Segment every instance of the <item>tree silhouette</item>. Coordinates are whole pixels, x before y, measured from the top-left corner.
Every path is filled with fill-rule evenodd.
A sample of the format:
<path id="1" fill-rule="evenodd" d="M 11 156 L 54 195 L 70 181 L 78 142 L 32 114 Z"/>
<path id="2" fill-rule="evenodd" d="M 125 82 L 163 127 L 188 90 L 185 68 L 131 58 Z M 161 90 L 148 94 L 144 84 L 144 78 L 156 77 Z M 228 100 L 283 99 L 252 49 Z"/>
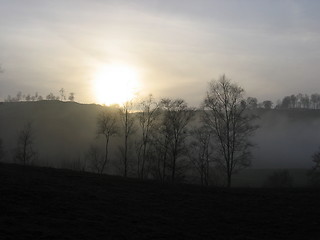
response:
<path id="1" fill-rule="evenodd" d="M 237 170 L 250 166 L 251 162 L 251 155 L 250 148 L 252 145 L 249 140 L 249 137 L 257 127 L 251 125 L 251 120 L 254 118 L 246 113 L 247 105 L 243 98 L 244 89 L 233 83 L 224 75 L 220 77 L 219 81 L 211 81 L 209 84 L 209 90 L 207 91 L 207 95 L 203 103 L 204 111 L 204 120 L 213 133 L 217 144 L 217 155 L 215 158 L 216 161 L 221 167 L 225 173 L 227 178 L 227 186 L 230 187 L 232 176 Z"/>
<path id="2" fill-rule="evenodd" d="M 124 145 L 119 148 L 120 151 L 122 156 L 121 161 L 122 159 L 123 169 L 123 177 L 127 177 L 128 173 L 129 159 L 128 155 L 129 147 L 129 137 L 134 133 L 135 129 L 134 122 L 135 124 L 135 119 L 132 113 L 133 107 L 133 103 L 132 101 L 128 101 L 122 105 L 119 110 L 121 123 L 122 123 L 122 127 L 124 139 Z"/>
<path id="3" fill-rule="evenodd" d="M 256 109 L 258 106 L 258 102 L 257 98 L 249 97 L 248 97 L 246 101 L 247 104 L 249 109 Z"/>
<path id="4" fill-rule="evenodd" d="M 149 97 L 140 101 L 138 106 L 140 111 L 136 114 L 139 122 L 139 124 L 141 131 L 141 138 L 137 144 L 137 151 L 138 163 L 137 161 L 138 177 L 140 178 L 144 178 L 146 174 L 145 171 L 145 167 L 146 163 L 149 163 L 151 152 L 150 154 L 151 148 L 151 137 L 152 133 L 156 130 L 157 122 L 160 116 L 159 105 L 155 101 L 152 95 L 149 95 Z"/>
<path id="5" fill-rule="evenodd" d="M 267 109 L 271 109 L 273 105 L 273 102 L 269 100 L 264 100 L 266 101 L 262 101 L 264 102 L 262 103 L 264 108 Z"/>
<path id="6" fill-rule="evenodd" d="M 185 142 L 188 135 L 188 131 L 187 127 L 190 122 L 195 114 L 195 110 L 189 107 L 186 102 L 182 99 L 177 99 L 173 100 L 166 98 L 161 100 L 161 107 L 163 110 L 163 121 L 164 131 L 166 135 L 165 140 L 168 141 L 169 150 L 169 154 L 171 161 L 170 168 L 171 166 L 171 180 L 173 184 L 176 176 L 177 166 L 177 160 L 183 155 L 187 155 L 187 150 Z"/>
<path id="7" fill-rule="evenodd" d="M 108 162 L 109 148 L 110 138 L 118 133 L 118 129 L 117 122 L 116 113 L 110 109 L 108 109 L 103 112 L 99 114 L 97 121 L 97 131 L 98 135 L 103 135 L 105 138 L 105 155 L 104 160 L 101 165 L 100 167 L 99 165 L 100 172 L 98 173 L 102 174 Z"/>
<path id="8" fill-rule="evenodd" d="M 100 174 L 104 172 L 103 171 L 105 164 L 105 157 L 102 155 L 100 150 L 98 146 L 94 145 L 91 145 L 88 150 L 85 154 L 85 156 L 87 160 L 90 164 L 91 169 L 96 172 Z"/>
<path id="9" fill-rule="evenodd" d="M 30 164 L 32 161 L 36 159 L 37 155 L 33 148 L 34 140 L 34 132 L 32 126 L 33 125 L 29 122 L 24 125 L 24 127 L 18 133 L 17 146 L 15 150 L 15 160 L 22 163 L 24 165 Z"/>
<path id="10" fill-rule="evenodd" d="M 75 100 L 75 93 L 71 92 L 69 95 L 68 100 L 72 102 Z"/>
<path id="11" fill-rule="evenodd" d="M 65 92 L 64 88 L 62 88 L 59 90 L 60 96 L 60 100 L 62 101 L 66 100 Z"/>
<path id="12" fill-rule="evenodd" d="M 191 141 L 189 149 L 189 156 L 191 161 L 193 165 L 196 169 L 200 176 L 201 185 L 205 185 L 208 186 L 209 184 L 209 174 L 211 158 L 213 153 L 212 144 L 211 142 L 212 140 L 210 129 L 204 125 L 199 127 L 192 130 L 191 132 L 192 138 L 193 136 L 193 141 Z"/>

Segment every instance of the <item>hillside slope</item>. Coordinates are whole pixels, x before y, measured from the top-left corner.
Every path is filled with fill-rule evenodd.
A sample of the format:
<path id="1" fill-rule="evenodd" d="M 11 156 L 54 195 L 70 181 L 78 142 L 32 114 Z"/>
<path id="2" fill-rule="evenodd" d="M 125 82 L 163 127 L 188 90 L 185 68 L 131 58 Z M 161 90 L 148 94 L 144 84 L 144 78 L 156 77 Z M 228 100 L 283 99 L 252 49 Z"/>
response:
<path id="1" fill-rule="evenodd" d="M 208 189 L 187 185 L 166 186 L 151 182 L 144 182 L 132 179 L 124 179 L 119 177 L 101 176 L 93 174 L 46 168 L 30 167 L 8 164 L 0 164 L 0 239 L 16 240 L 23 239 L 138 239 L 278 239 L 315 239 L 319 236 L 320 192 L 314 189 L 283 189 L 279 190 L 263 189 Z"/>

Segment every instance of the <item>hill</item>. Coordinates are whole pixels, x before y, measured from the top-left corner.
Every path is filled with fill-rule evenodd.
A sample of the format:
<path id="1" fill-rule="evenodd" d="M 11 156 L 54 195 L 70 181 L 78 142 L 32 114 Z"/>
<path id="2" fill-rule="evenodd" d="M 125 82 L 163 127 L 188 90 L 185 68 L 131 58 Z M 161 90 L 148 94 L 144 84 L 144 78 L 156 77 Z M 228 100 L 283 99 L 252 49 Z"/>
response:
<path id="1" fill-rule="evenodd" d="M 4 143 L 4 148 L 7 150 L 6 155 L 6 160 L 11 162 L 13 158 L 12 149 L 16 146 L 18 131 L 20 131 L 27 122 L 31 122 L 33 126 L 35 139 L 34 148 L 38 152 L 39 160 L 34 164 L 45 166 L 64 167 L 68 167 L 72 166 L 69 162 L 75 159 L 83 158 L 85 152 L 89 147 L 92 142 L 96 140 L 96 120 L 99 113 L 103 110 L 103 106 L 92 104 L 81 104 L 73 102 L 47 101 L 39 101 L 37 102 L 28 102 L 2 103 L 0 106 L 0 136 Z"/>
<path id="2" fill-rule="evenodd" d="M 10 164 L 0 164 L 0 239 L 25 239 L 148 239 L 292 239 L 317 239 L 319 235 L 320 191 L 313 189 L 225 189 L 205 188 L 189 185 L 166 186 L 150 181 L 143 182 L 138 180 L 70 171 L 36 167 L 26 167 Z"/>

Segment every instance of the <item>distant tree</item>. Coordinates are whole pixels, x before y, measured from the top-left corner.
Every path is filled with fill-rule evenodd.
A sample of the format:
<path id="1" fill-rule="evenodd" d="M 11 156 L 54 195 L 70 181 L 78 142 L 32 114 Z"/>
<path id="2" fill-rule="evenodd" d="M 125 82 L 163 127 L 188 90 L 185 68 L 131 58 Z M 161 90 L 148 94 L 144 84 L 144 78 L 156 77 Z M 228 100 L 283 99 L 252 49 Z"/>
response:
<path id="1" fill-rule="evenodd" d="M 129 153 L 129 139 L 131 135 L 135 132 L 135 119 L 133 113 L 132 115 L 133 107 L 133 101 L 126 101 L 119 109 L 119 111 L 121 123 L 121 128 L 123 133 L 124 139 L 124 144 L 121 146 L 119 148 L 121 155 L 121 162 L 123 166 L 123 177 L 127 177 L 128 173 L 129 161 L 128 151 Z"/>
<path id="2" fill-rule="evenodd" d="M 75 93 L 71 92 L 69 95 L 68 100 L 72 102 L 75 100 Z"/>
<path id="3" fill-rule="evenodd" d="M 174 183 L 175 181 L 177 170 L 177 163 L 180 157 L 187 156 L 187 152 L 186 139 L 188 135 L 188 126 L 194 116 L 195 112 L 193 108 L 188 107 L 187 103 L 182 99 L 176 99 L 174 100 L 166 98 L 161 100 L 161 107 L 163 111 L 163 123 L 165 132 L 169 145 L 169 156 L 171 160 L 170 164 L 171 172 L 171 182 Z"/>
<path id="4" fill-rule="evenodd" d="M 292 187 L 293 185 L 293 178 L 288 170 L 281 170 L 275 172 L 268 177 L 264 185 L 264 187 L 279 188 L 285 188 Z"/>
<path id="5" fill-rule="evenodd" d="M 54 93 L 50 93 L 46 96 L 46 100 L 54 100 L 57 98 L 52 94 Z"/>
<path id="6" fill-rule="evenodd" d="M 192 163 L 199 174 L 200 176 L 201 185 L 205 185 L 208 186 L 209 184 L 209 175 L 210 165 L 213 152 L 212 145 L 211 140 L 212 142 L 212 138 L 210 129 L 204 125 L 200 127 L 196 128 L 191 131 L 191 135 L 193 139 L 190 144 L 189 151 L 189 157 Z"/>
<path id="7" fill-rule="evenodd" d="M 37 101 L 42 101 L 43 99 L 43 98 L 40 94 L 37 98 Z"/>
<path id="8" fill-rule="evenodd" d="M 284 97 L 282 101 L 281 108 L 286 109 L 290 108 L 291 104 L 291 100 L 290 96 L 285 96 L 287 97 Z"/>
<path id="9" fill-rule="evenodd" d="M 137 154 L 138 162 L 137 166 L 138 172 L 138 177 L 143 179 L 146 175 L 145 168 L 146 164 L 149 163 L 151 155 L 151 136 L 156 129 L 157 123 L 159 119 L 160 113 L 159 105 L 154 99 L 152 95 L 149 95 L 148 97 L 140 101 L 138 105 L 139 112 L 137 114 L 139 124 L 141 131 L 141 139 L 137 143 Z"/>
<path id="10" fill-rule="evenodd" d="M 264 109 L 271 109 L 273 105 L 273 102 L 269 100 L 265 100 L 264 102 L 263 100 L 263 105 Z"/>
<path id="11" fill-rule="evenodd" d="M 293 93 L 290 97 L 290 101 L 291 105 L 290 108 L 296 108 L 297 106 L 297 98 Z"/>
<path id="12" fill-rule="evenodd" d="M 246 101 L 248 109 L 256 109 L 258 106 L 258 102 L 257 98 L 249 97 L 248 97 Z"/>
<path id="13" fill-rule="evenodd" d="M 16 96 L 16 101 L 18 101 L 18 102 L 22 100 L 22 93 L 23 92 L 19 91 Z"/>
<path id="14" fill-rule="evenodd" d="M 303 96 L 302 96 L 300 100 L 301 100 L 302 107 L 305 108 L 310 108 L 310 99 L 308 95 L 306 94 Z"/>
<path id="15" fill-rule="evenodd" d="M 250 166 L 251 162 L 251 155 L 250 148 L 252 145 L 249 138 L 257 127 L 252 125 L 253 116 L 248 115 L 247 110 L 247 104 L 244 103 L 243 96 L 244 90 L 236 84 L 233 83 L 224 75 L 220 77 L 219 81 L 211 81 L 209 85 L 209 90 L 207 91 L 207 95 L 203 103 L 204 111 L 204 117 L 205 121 L 211 129 L 216 141 L 216 148 L 218 155 L 215 157 L 216 163 L 220 165 L 226 175 L 227 181 L 227 187 L 231 186 L 232 175 L 237 171 L 243 168 Z"/>
<path id="16" fill-rule="evenodd" d="M 8 95 L 4 101 L 7 102 L 11 102 L 12 97 L 10 96 L 12 95 Z"/>
<path id="17" fill-rule="evenodd" d="M 316 93 L 314 94 L 312 94 L 311 97 L 310 101 L 313 107 L 313 109 L 318 109 L 320 105 L 320 95 Z"/>
<path id="18" fill-rule="evenodd" d="M 85 154 L 85 158 L 86 158 L 88 163 L 89 163 L 91 169 L 95 172 L 101 174 L 103 171 L 105 164 L 105 158 L 97 145 L 91 145 Z"/>
<path id="19" fill-rule="evenodd" d="M 157 131 L 153 132 L 152 135 L 152 149 L 151 154 L 154 156 L 150 158 L 153 159 L 152 165 L 151 172 L 154 178 L 159 180 L 164 183 L 167 179 L 167 170 L 169 170 L 170 150 L 170 143 L 172 139 L 170 128 L 168 125 L 164 124 L 163 117 L 164 113 L 162 108 L 162 113 L 160 117 L 161 118 L 160 122 L 157 122 Z"/>
<path id="20" fill-rule="evenodd" d="M 86 158 L 81 158 L 81 157 L 79 154 L 78 156 L 74 156 L 71 160 L 71 169 L 75 170 L 76 171 L 80 171 L 85 172 L 87 168 L 87 158 L 85 157 Z"/>
<path id="21" fill-rule="evenodd" d="M 15 160 L 22 163 L 24 165 L 30 164 L 32 161 L 36 159 L 37 155 L 33 148 L 35 135 L 34 137 L 34 131 L 30 122 L 29 122 L 24 125 L 24 126 L 18 133 L 17 146 L 15 150 Z"/>
<path id="22" fill-rule="evenodd" d="M 65 92 L 64 88 L 61 88 L 59 91 L 60 95 L 60 99 L 61 101 L 65 101 L 66 99 Z"/>
<path id="23" fill-rule="evenodd" d="M 26 100 L 27 101 L 31 101 L 31 95 L 29 94 L 27 94 L 25 98 Z"/>
<path id="24" fill-rule="evenodd" d="M 110 109 L 108 109 L 103 112 L 99 114 L 97 121 L 97 131 L 98 135 L 103 135 L 105 138 L 105 153 L 104 160 L 100 168 L 100 172 L 98 173 L 102 174 L 104 170 L 108 163 L 109 147 L 109 145 L 111 137 L 112 137 L 118 133 L 117 118 L 115 112 Z"/>

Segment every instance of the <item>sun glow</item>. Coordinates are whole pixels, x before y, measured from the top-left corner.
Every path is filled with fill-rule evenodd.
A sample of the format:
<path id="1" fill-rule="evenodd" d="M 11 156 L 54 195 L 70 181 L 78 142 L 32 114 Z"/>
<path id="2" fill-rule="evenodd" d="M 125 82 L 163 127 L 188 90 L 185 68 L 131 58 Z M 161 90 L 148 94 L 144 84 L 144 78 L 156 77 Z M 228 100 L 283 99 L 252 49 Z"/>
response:
<path id="1" fill-rule="evenodd" d="M 101 104 L 109 105 L 116 104 L 122 104 L 125 102 L 133 99 L 139 90 L 138 72 L 133 68 L 129 66 L 122 64 L 108 64 L 110 65 L 105 65 L 98 69 L 95 75 L 94 80 L 94 90 L 97 100 Z"/>

